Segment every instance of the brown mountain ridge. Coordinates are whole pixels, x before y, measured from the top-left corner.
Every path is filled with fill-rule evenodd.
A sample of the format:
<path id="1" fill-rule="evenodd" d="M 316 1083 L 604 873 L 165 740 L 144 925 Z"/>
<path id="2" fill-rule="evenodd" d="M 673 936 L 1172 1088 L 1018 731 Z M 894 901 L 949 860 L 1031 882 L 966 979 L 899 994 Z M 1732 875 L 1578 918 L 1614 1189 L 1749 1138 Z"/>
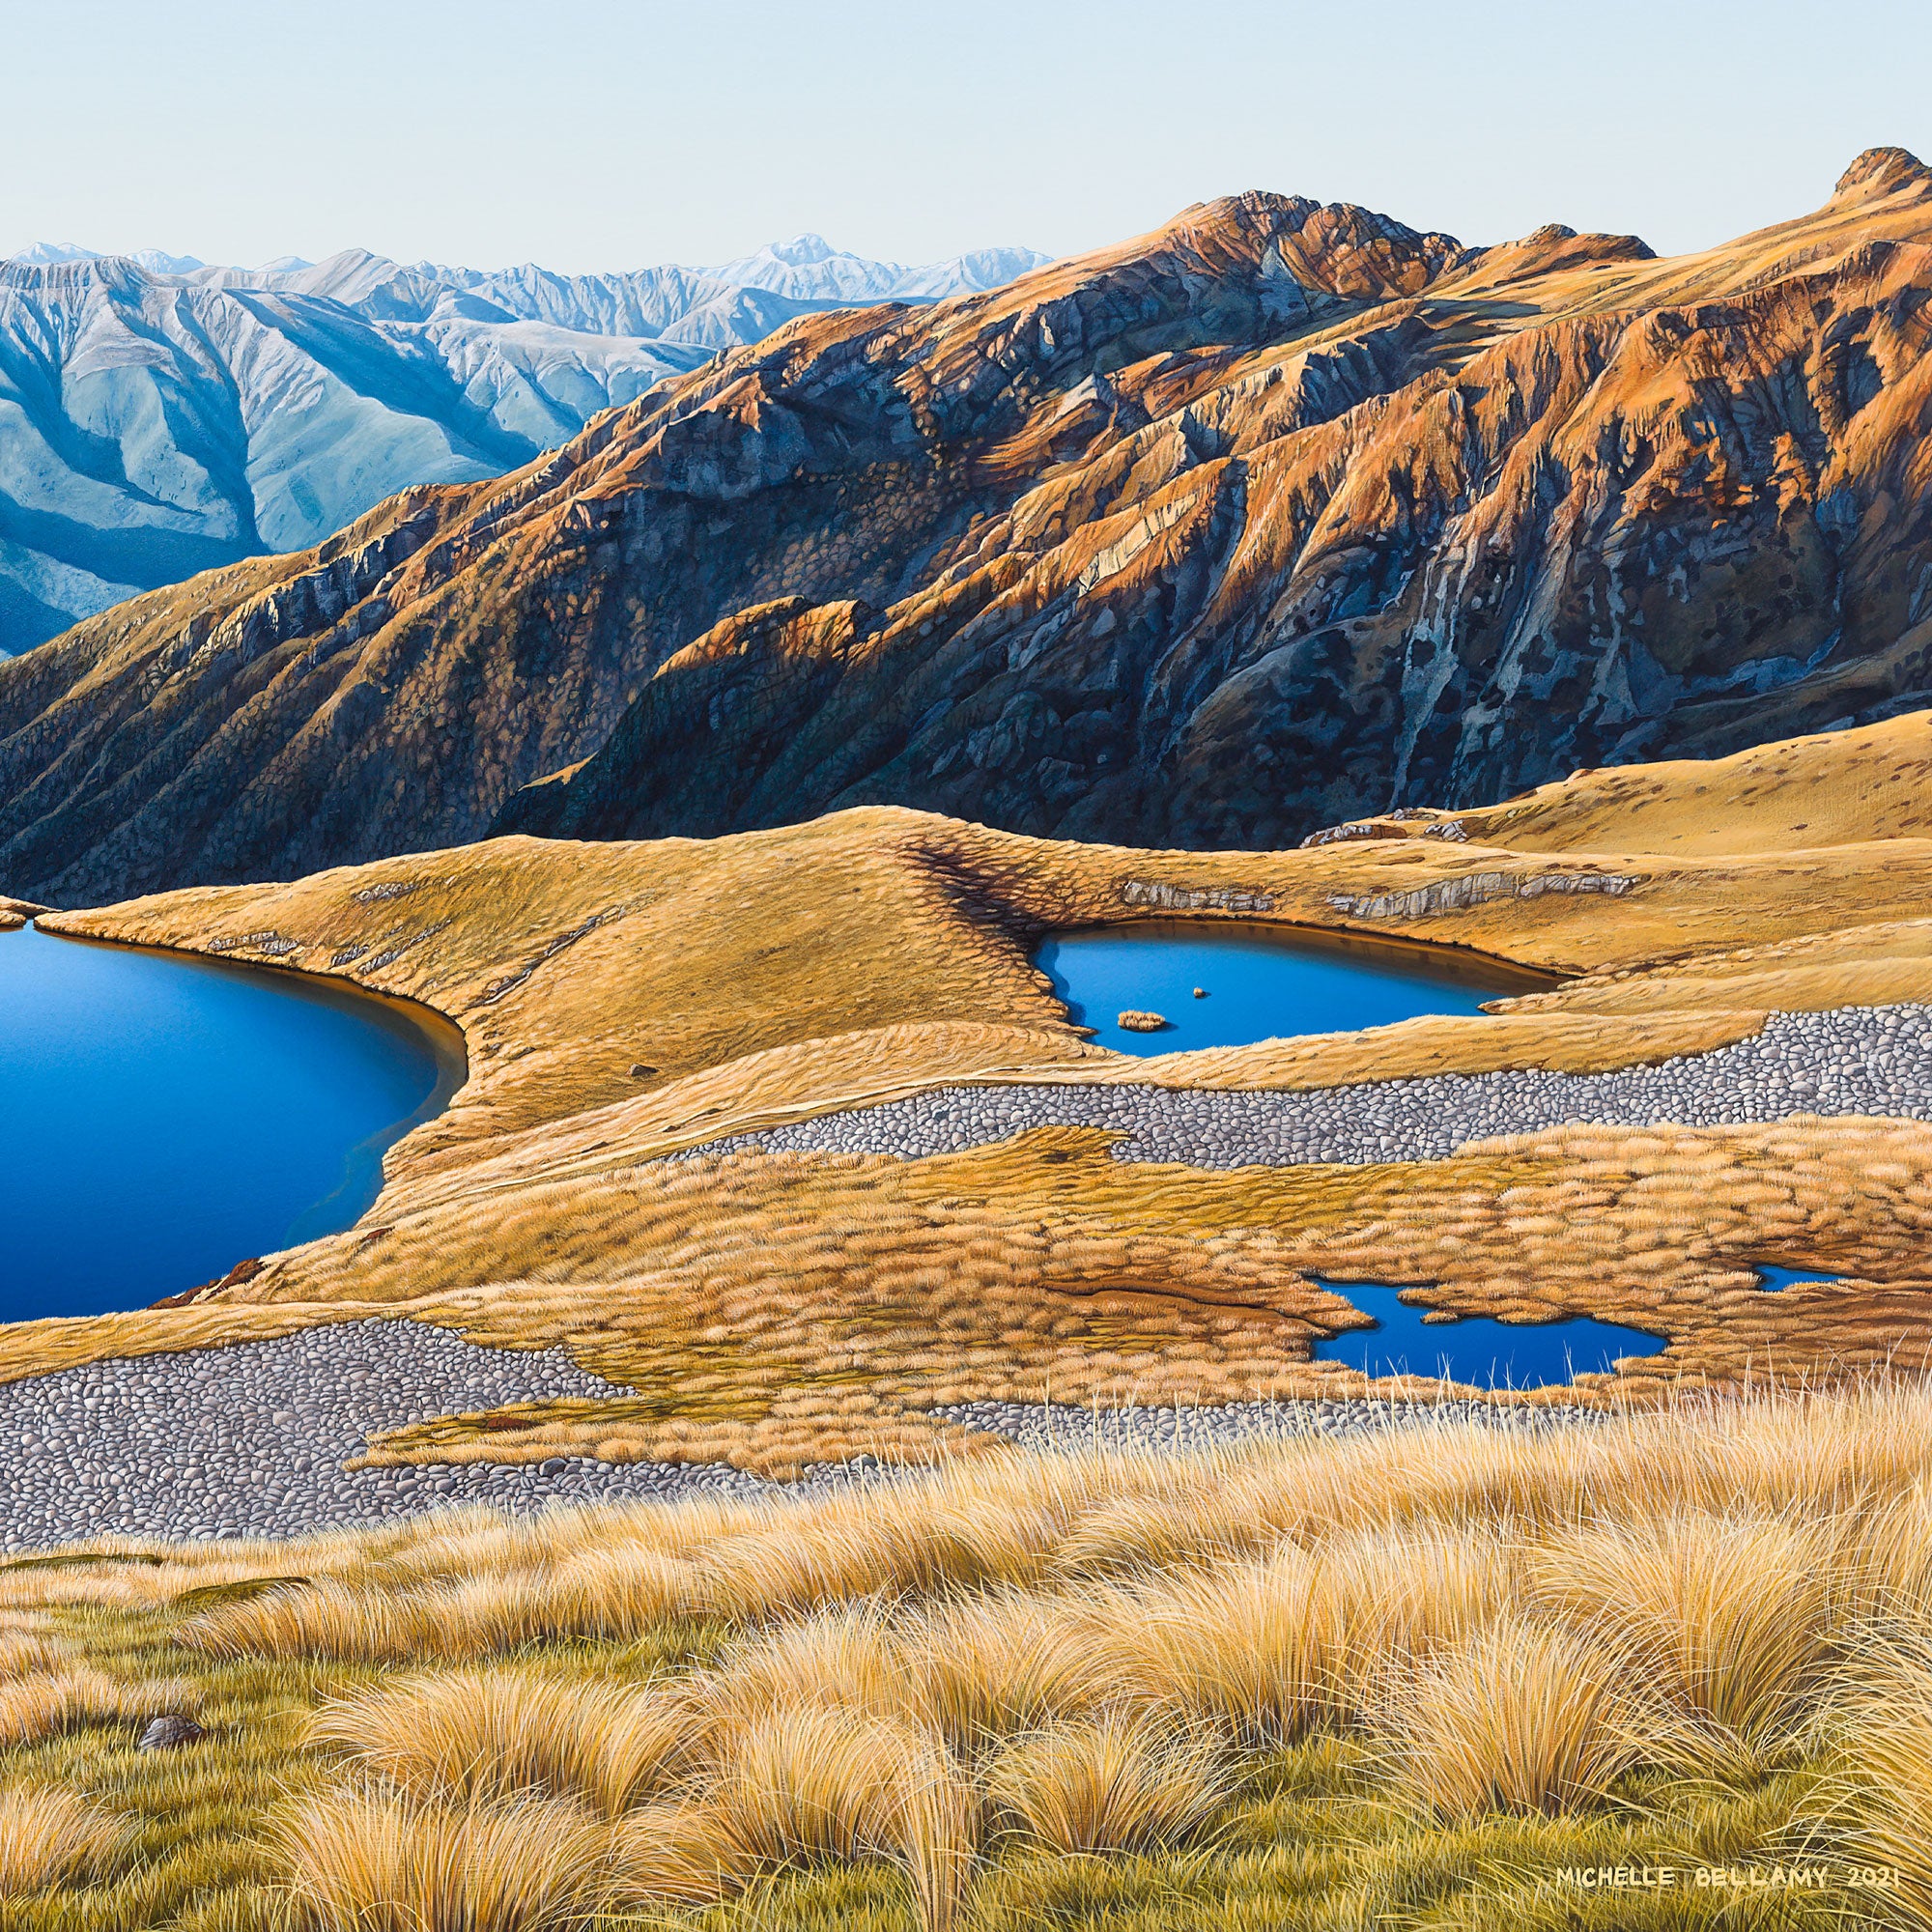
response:
<path id="1" fill-rule="evenodd" d="M 1820 211 L 1704 253 L 1661 261 L 1636 239 L 1551 228 L 1481 251 L 1354 208 L 1252 193 L 1192 208 L 1153 235 L 923 310 L 891 305 L 808 317 L 595 420 L 571 445 L 497 482 L 405 493 L 314 553 L 247 562 L 123 605 L 0 668 L 0 881 L 70 905 L 192 882 L 255 880 L 506 831 L 631 838 L 767 827 L 853 804 L 898 803 L 1037 834 L 1180 846 L 1278 845 L 1328 823 L 1421 803 L 1475 805 L 1592 765 L 1711 753 L 1932 704 L 1932 456 L 1926 448 L 1932 173 L 1899 149 L 1861 155 Z"/>

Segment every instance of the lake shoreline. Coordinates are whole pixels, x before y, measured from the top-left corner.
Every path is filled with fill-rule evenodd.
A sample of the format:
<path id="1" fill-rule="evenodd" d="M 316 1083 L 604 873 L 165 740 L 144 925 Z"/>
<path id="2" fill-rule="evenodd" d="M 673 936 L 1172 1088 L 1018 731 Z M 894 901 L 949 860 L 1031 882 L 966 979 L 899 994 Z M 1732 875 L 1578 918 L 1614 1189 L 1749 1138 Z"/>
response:
<path id="1" fill-rule="evenodd" d="M 330 1000 L 348 1011 L 366 1005 L 420 1034 L 439 1063 L 439 1112 L 449 1105 L 468 1081 L 471 1072 L 468 1038 L 459 1022 L 428 1002 L 372 985 L 342 969 L 321 971 L 290 965 L 252 953 L 242 957 L 205 948 L 119 935 L 59 924 L 59 919 L 80 917 L 37 908 L 27 922 L 31 929 L 70 945 L 142 954 L 247 979 L 271 978 L 293 982 L 303 995 Z"/>
<path id="2" fill-rule="evenodd" d="M 0 1125 L 0 1188 L 11 1221 L 9 1320 L 115 1312 L 204 1293 L 263 1255 L 353 1226 L 382 1192 L 388 1150 L 444 1111 L 469 1075 L 459 1030 L 427 1008 L 317 975 L 265 972 L 257 962 L 66 932 L 45 913 L 0 936 L 0 1069 L 15 1109 Z"/>

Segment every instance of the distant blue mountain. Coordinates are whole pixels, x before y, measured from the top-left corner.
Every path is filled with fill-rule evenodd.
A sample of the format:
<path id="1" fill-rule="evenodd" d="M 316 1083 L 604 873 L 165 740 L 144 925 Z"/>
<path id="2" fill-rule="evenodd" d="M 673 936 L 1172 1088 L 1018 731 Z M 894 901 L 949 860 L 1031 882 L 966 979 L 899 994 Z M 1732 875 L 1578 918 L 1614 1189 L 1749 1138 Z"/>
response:
<path id="1" fill-rule="evenodd" d="M 489 272 L 343 251 L 316 265 L 292 256 L 246 270 L 155 251 L 114 256 L 65 243 L 38 243 L 0 262 L 0 655 L 19 652 L 124 598 L 255 553 L 310 547 L 404 486 L 490 478 L 570 438 L 588 417 L 810 310 L 888 299 L 924 301 L 996 286 L 1046 259 L 1027 249 L 994 249 L 919 268 L 865 260 L 805 235 L 723 266 L 567 276 L 531 265 Z"/>

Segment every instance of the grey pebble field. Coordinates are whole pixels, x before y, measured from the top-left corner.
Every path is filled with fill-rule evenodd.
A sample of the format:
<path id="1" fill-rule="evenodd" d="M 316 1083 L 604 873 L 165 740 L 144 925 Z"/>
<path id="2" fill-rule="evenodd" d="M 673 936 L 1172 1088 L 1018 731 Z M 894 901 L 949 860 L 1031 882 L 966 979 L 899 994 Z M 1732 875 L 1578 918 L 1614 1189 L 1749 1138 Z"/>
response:
<path id="1" fill-rule="evenodd" d="M 13 1552 L 111 1534 L 191 1539 L 295 1536 L 480 1501 L 522 1513 L 552 1505 L 821 1487 L 884 1474 L 867 1458 L 783 1487 L 720 1464 L 607 1463 L 560 1456 L 536 1464 L 451 1464 L 345 1471 L 372 1433 L 519 1402 L 625 1394 L 554 1350 L 532 1352 L 478 1347 L 452 1333 L 400 1321 L 357 1319 L 268 1341 L 88 1365 L 0 1386 L 0 1438 L 11 1450 L 0 1501 L 0 1548 Z M 1111 1128 L 1122 1134 L 1116 1158 L 1204 1166 L 1444 1157 L 1469 1140 L 1583 1122 L 1631 1125 L 1764 1122 L 1802 1114 L 1932 1118 L 1932 1009 L 1915 1005 L 1774 1014 L 1759 1037 L 1703 1054 L 1595 1076 L 1525 1071 L 1435 1076 L 1302 1092 L 1052 1086 L 956 1088 L 704 1145 L 674 1159 L 750 1149 L 885 1153 L 913 1158 L 999 1140 L 1045 1123 Z M 1437 1406 L 1338 1401 L 1111 1412 L 981 1402 L 939 1413 L 1033 1446 L 1203 1447 L 1256 1434 L 1344 1434 L 1443 1416 Z M 1469 1402 L 1448 1407 L 1508 1427 L 1545 1428 L 1588 1411 L 1515 1409 Z"/>
<path id="2" fill-rule="evenodd" d="M 539 1464 L 412 1466 L 344 1471 L 369 1435 L 445 1415 L 524 1401 L 626 1393 L 577 1366 L 560 1350 L 530 1352 L 477 1347 L 449 1332 L 404 1321 L 360 1319 L 267 1341 L 93 1364 L 0 1386 L 0 1436 L 12 1449 L 0 1514 L 0 1547 L 12 1551 L 108 1534 L 191 1539 L 295 1536 L 478 1500 L 524 1511 L 550 1504 L 769 1487 L 724 1465 L 611 1464 L 556 1458 Z"/>
<path id="3" fill-rule="evenodd" d="M 98 1363 L 0 1386 L 0 1436 L 14 1448 L 0 1512 L 0 1548 L 10 1553 L 108 1535 L 194 1540 L 293 1537 L 477 1502 L 519 1513 L 570 1504 L 821 1490 L 891 1474 L 871 1458 L 810 1472 L 800 1484 L 779 1484 L 721 1464 L 611 1463 L 574 1457 L 523 1464 L 435 1464 L 345 1471 L 368 1435 L 452 1413 L 555 1397 L 615 1397 L 626 1391 L 575 1366 L 561 1350 L 515 1351 L 474 1345 L 450 1332 L 408 1321 L 362 1318 L 263 1342 Z M 1512 1426 L 1547 1426 L 1552 1412 L 1500 1409 L 1476 1402 L 1441 1406 L 1336 1401 L 1105 1411 L 988 1402 L 934 1411 L 944 1418 L 1039 1449 L 1122 1448 L 1203 1449 L 1257 1435 L 1346 1434 L 1464 1413 Z"/>
<path id="4" fill-rule="evenodd" d="M 1640 1127 L 1668 1123 L 1695 1126 L 1769 1122 L 1802 1114 L 1932 1118 L 1932 1009 L 1919 1004 L 1771 1015 L 1760 1035 L 1709 1052 L 1601 1074 L 1575 1075 L 1535 1069 L 1428 1076 L 1301 1091 L 1177 1089 L 1151 1086 L 1021 1085 L 944 1088 L 878 1105 L 708 1142 L 672 1157 L 685 1160 L 746 1150 L 930 1155 L 995 1142 L 1039 1126 L 1093 1126 L 1122 1133 L 1113 1155 L 1127 1162 L 1178 1162 L 1208 1169 L 1319 1162 L 1352 1164 L 1447 1157 L 1465 1142 L 1582 1122 Z"/>

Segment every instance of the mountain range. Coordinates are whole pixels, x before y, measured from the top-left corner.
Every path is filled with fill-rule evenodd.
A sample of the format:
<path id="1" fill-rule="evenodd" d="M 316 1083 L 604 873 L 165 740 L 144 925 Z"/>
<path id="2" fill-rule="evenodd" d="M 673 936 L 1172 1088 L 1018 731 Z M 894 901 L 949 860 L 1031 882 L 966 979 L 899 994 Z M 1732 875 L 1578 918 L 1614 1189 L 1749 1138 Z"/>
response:
<path id="1" fill-rule="evenodd" d="M 933 303 L 802 313 L 604 413 L 558 449 L 499 478 L 404 491 L 311 552 L 243 561 L 120 606 L 0 669 L 0 880 L 12 893 L 73 905 L 179 884 L 270 878 L 509 831 L 601 838 L 711 833 L 787 822 L 851 804 L 900 803 L 1027 832 L 1173 846 L 1283 845 L 1368 814 L 1492 800 L 1592 766 L 1715 753 L 1932 704 L 1932 172 L 1900 149 L 1859 156 L 1820 209 L 1708 251 L 1661 260 L 1637 238 L 1550 227 L 1481 249 L 1355 207 L 1253 192 L 1192 207 L 1152 235 Z"/>
<path id="2" fill-rule="evenodd" d="M 590 416 L 803 314 L 852 302 L 921 301 L 995 285 L 1046 259 L 1025 249 L 995 249 L 920 268 L 859 259 L 809 234 L 714 269 L 659 268 L 614 274 L 564 275 L 530 265 L 496 271 L 397 262 L 353 249 L 315 265 L 293 257 L 245 270 L 151 251 L 124 257 L 43 242 L 0 263 L 0 651 L 17 652 L 125 598 L 245 555 L 311 547 L 407 485 L 482 480 L 520 466 L 578 432 Z"/>

